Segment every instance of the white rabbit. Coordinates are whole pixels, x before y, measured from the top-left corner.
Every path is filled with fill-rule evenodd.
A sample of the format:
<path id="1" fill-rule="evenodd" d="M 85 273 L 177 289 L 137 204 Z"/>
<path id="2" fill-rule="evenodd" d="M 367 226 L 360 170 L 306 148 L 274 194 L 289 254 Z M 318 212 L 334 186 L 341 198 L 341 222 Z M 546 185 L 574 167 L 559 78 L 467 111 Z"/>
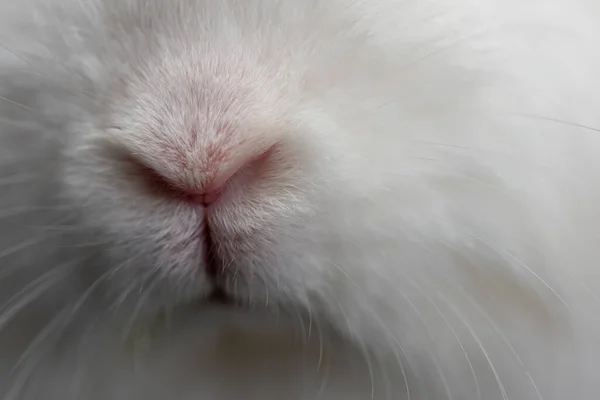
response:
<path id="1" fill-rule="evenodd" d="M 252 399 L 551 400 L 600 398 L 600 123 L 600 3 L 589 0 L 1 0 L 0 5 L 0 396 L 1 400 L 50 399 Z"/>

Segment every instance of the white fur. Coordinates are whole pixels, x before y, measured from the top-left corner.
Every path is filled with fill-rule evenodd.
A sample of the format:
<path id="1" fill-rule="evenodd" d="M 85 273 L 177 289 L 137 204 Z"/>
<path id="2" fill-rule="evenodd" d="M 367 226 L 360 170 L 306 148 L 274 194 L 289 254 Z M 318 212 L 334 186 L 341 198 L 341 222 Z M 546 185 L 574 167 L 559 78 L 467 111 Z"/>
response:
<path id="1" fill-rule="evenodd" d="M 240 399 L 534 399 L 599 399 L 600 257 L 600 8 L 594 0 L 91 0 L 4 0 L 0 1 L 0 305 L 0 392 L 4 399 Z M 209 179 L 268 149 L 275 149 L 260 170 L 249 169 L 232 179 L 224 198 L 209 212 L 175 198 L 151 193 L 132 171 L 131 155 L 179 185 L 205 188 Z M 185 303 L 205 295 L 209 288 L 203 267 L 202 225 L 208 217 L 220 259 L 230 273 L 226 289 L 250 305 L 248 310 L 184 308 Z M 220 163 L 211 158 L 216 148 L 229 156 Z"/>

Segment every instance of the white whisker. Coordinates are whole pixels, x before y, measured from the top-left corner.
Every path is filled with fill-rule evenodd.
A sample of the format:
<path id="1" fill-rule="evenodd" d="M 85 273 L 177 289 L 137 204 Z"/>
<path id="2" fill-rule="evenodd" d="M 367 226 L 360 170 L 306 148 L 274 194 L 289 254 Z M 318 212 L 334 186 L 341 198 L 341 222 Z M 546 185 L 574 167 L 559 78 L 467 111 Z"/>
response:
<path id="1" fill-rule="evenodd" d="M 23 309 L 36 300 L 44 293 L 54 286 L 58 282 L 62 281 L 65 277 L 69 275 L 75 267 L 81 260 L 75 262 L 71 261 L 60 266 L 52 269 L 26 285 L 9 299 L 0 309 L 0 331 L 4 328 L 9 321 Z"/>
<path id="2" fill-rule="evenodd" d="M 8 257 L 20 252 L 28 249 L 34 246 L 43 242 L 47 238 L 43 237 L 38 237 L 25 241 L 11 247 L 4 249 L 0 254 L 0 260 L 4 258 Z M 14 266 L 5 266 L 0 272 L 0 280 L 5 278 L 13 272 L 17 268 Z"/>
<path id="3" fill-rule="evenodd" d="M 493 28 L 488 28 L 481 31 L 475 32 L 459 38 L 453 41 L 449 44 L 443 46 L 419 58 L 401 66 L 399 70 L 405 70 L 409 68 L 413 67 L 427 60 L 437 56 L 442 55 L 448 51 L 453 49 L 469 40 L 473 39 L 486 33 L 490 32 Z"/>
<path id="4" fill-rule="evenodd" d="M 600 132 L 600 128 L 597 128 L 581 124 L 563 120 L 557 118 L 537 115 L 527 114 L 516 114 L 521 117 L 539 120 L 549 122 L 582 129 L 594 132 Z"/>
<path id="5" fill-rule="evenodd" d="M 38 176 L 38 174 L 28 173 L 20 173 L 22 174 L 17 174 L 8 177 L 0 178 L 0 186 L 6 186 L 15 185 L 23 183 L 30 183 L 34 181 Z"/>
<path id="6" fill-rule="evenodd" d="M 131 281 L 113 303 L 108 307 L 109 311 L 117 312 L 126 300 L 128 296 L 132 293 L 135 288 L 140 281 L 149 278 L 154 272 L 154 270 L 149 270 L 144 276 L 135 278 L 131 280 Z M 127 266 L 131 263 L 139 258 L 139 254 L 131 257 L 118 265 L 111 270 L 111 274 L 106 279 L 112 279 L 115 274 L 119 271 Z"/>
<path id="7" fill-rule="evenodd" d="M 482 314 L 500 336 L 505 343 L 509 348 L 519 363 L 520 363 L 529 379 L 536 393 L 537 397 L 541 400 L 544 400 L 532 376 L 514 347 L 510 342 L 506 336 L 496 323 L 486 311 L 469 295 L 465 291 L 461 286 L 459 290 L 463 296 L 465 298 Z"/>
<path id="8" fill-rule="evenodd" d="M 362 351 L 361 353 L 366 362 L 369 375 L 369 377 L 371 385 L 371 392 L 370 399 L 373 400 L 375 399 L 375 376 L 374 374 L 372 361 L 370 355 L 370 350 L 366 348 L 366 346 L 361 342 Z"/>
<path id="9" fill-rule="evenodd" d="M 308 324 L 307 339 L 310 340 L 311 338 L 312 330 L 313 318 L 312 313 L 310 305 L 307 309 L 309 319 Z"/>
<path id="10" fill-rule="evenodd" d="M 407 362 L 409 368 L 411 368 L 408 356 L 398 339 L 391 331 L 388 327 L 386 323 L 379 318 L 376 312 L 372 312 L 371 314 L 378 322 L 380 327 L 383 329 L 387 339 L 394 342 L 392 345 L 393 351 L 401 371 L 407 392 L 407 400 L 411 400 L 411 393 L 408 382 L 408 378 L 406 373 L 405 368 L 400 356 L 397 352 L 398 349 L 404 356 Z M 335 296 L 332 296 L 337 305 L 337 309 L 340 313 L 347 324 L 350 337 L 356 340 L 358 337 L 354 333 L 348 317 L 341 303 L 337 300 Z M 372 391 L 372 396 L 374 399 L 374 376 L 371 375 Z M 368 351 L 363 343 L 359 342 L 362 348 L 364 353 Z M 372 374 L 372 370 L 371 365 L 368 365 L 369 371 Z M 367 359 L 365 360 L 368 362 L 371 360 Z"/>
<path id="11" fill-rule="evenodd" d="M 472 363 L 468 354 L 465 348 L 456 331 L 450 323 L 448 319 L 444 313 L 440 309 L 437 305 L 415 281 L 406 276 L 405 275 L 406 280 L 414 286 L 424 297 L 428 301 L 436 311 L 440 315 L 458 343 L 465 357 L 467 362 L 475 384 L 476 390 L 477 399 L 482 400 L 482 395 L 480 385 Z"/>
<path id="12" fill-rule="evenodd" d="M 322 377 L 321 381 L 316 397 L 318 399 L 322 398 L 324 392 L 330 377 L 330 362 L 327 362 L 322 370 Z"/>
<path id="13" fill-rule="evenodd" d="M 40 207 L 22 206 L 18 206 L 13 208 L 4 209 L 0 211 L 0 219 L 8 218 L 13 217 L 24 215 L 35 212 L 46 211 L 52 212 L 53 211 L 69 211 L 68 207 Z"/>
<path id="14" fill-rule="evenodd" d="M 427 322 L 425 318 L 412 301 L 401 290 L 393 285 L 389 280 L 382 276 L 377 272 L 382 280 L 382 281 L 386 283 L 404 299 L 408 303 L 410 307 L 426 329 L 428 337 L 429 337 L 432 343 L 436 343 L 431 328 Z M 448 384 L 438 359 L 432 352 L 428 350 L 428 352 L 434 363 L 442 381 L 448 399 L 453 400 Z"/>
<path id="15" fill-rule="evenodd" d="M 408 365 L 408 368 L 410 368 L 410 364 L 408 356 L 403 347 L 400 343 L 398 339 L 388 327 L 386 323 L 377 317 L 376 318 L 379 322 L 381 328 L 384 329 L 384 333 L 388 341 L 390 341 L 391 347 L 392 348 L 396 359 L 401 371 L 405 386 L 407 395 L 407 400 L 411 400 L 411 393 L 405 368 L 400 355 L 397 350 L 399 350 L 404 356 Z M 376 316 L 375 312 L 373 315 Z"/>
<path id="16" fill-rule="evenodd" d="M 292 303 L 293 308 L 298 319 L 300 326 L 302 342 L 303 342 L 303 348 L 307 348 L 308 339 L 304 322 L 300 311 L 298 307 Z"/>
<path id="17" fill-rule="evenodd" d="M 150 280 L 150 284 L 144 289 L 144 282 L 142 281 L 140 284 L 140 290 L 139 294 L 140 296 L 135 306 L 127 323 L 123 332 L 123 341 L 126 341 L 129 336 L 130 336 L 143 308 L 146 304 L 148 298 L 154 289 L 161 281 L 160 277 L 152 279 L 152 277 L 156 277 L 159 270 L 158 268 L 154 270 L 144 280 Z"/>
<path id="18" fill-rule="evenodd" d="M 465 232 L 473 237 L 500 255 L 508 258 L 513 261 L 519 265 L 532 275 L 541 283 L 555 295 L 559 300 L 568 310 L 572 312 L 572 310 L 568 303 L 558 294 L 558 292 L 530 267 L 511 253 L 505 250 L 496 247 L 482 238 L 469 231 Z"/>
<path id="19" fill-rule="evenodd" d="M 34 112 L 34 110 L 22 104 L 11 100 L 5 97 L 1 96 L 0 95 L 0 100 L 4 101 L 17 107 L 32 113 Z"/>
<path id="20" fill-rule="evenodd" d="M 30 66 L 34 63 L 26 57 L 18 53 L 4 44 L 0 44 L 0 48 L 4 49 L 8 53 L 12 55 L 16 58 L 21 60 Z M 30 75 L 44 78 L 48 79 L 53 82 L 56 82 L 56 79 L 50 74 L 45 73 L 40 69 L 23 71 L 21 68 L 18 72 L 25 72 Z M 75 94 L 80 93 L 85 94 L 91 97 L 93 96 L 92 93 L 80 88 L 76 88 L 76 90 L 74 93 L 70 88 L 68 91 Z M 54 59 L 58 62 L 59 60 Z"/>
<path id="21" fill-rule="evenodd" d="M 504 386 L 502 382 L 495 366 L 491 359 L 491 358 L 477 334 L 475 332 L 473 328 L 460 311 L 450 302 L 448 298 L 443 295 L 440 291 L 437 291 L 437 295 L 442 298 L 447 306 L 452 309 L 456 316 L 459 318 L 469 331 L 471 335 L 477 343 L 478 346 L 482 352 L 488 363 L 493 373 L 504 400 L 509 400 Z"/>
<path id="22" fill-rule="evenodd" d="M 8 376 L 13 376 L 26 360 L 30 359 L 35 349 L 53 334 L 60 336 L 74 316 L 96 289 L 112 271 L 109 271 L 98 278 L 80 297 L 74 305 L 68 305 L 42 329 L 25 350 L 12 368 Z M 38 351 L 35 362 L 30 362 L 29 367 L 19 375 L 8 394 L 3 400 L 17 400 L 16 397 L 21 392 L 23 387 L 27 382 L 33 370 L 43 356 L 44 352 Z"/>
<path id="23" fill-rule="evenodd" d="M 320 371 L 322 362 L 323 360 L 323 355 L 324 347 L 323 338 L 321 330 L 318 325 L 317 323 L 315 326 L 318 335 L 319 341 L 319 358 L 318 360 L 317 371 Z"/>

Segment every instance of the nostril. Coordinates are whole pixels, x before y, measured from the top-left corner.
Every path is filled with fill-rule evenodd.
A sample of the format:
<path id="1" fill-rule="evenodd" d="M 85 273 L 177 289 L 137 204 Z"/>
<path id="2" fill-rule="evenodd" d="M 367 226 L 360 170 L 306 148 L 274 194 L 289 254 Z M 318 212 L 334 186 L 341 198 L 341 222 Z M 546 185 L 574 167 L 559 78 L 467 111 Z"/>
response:
<path id="1" fill-rule="evenodd" d="M 134 159 L 129 159 L 130 171 L 135 181 L 142 185 L 144 191 L 151 195 L 163 198 L 179 199 L 179 200 L 204 206 L 208 206 L 216 202 L 221 196 L 225 190 L 225 185 L 207 189 L 206 191 L 196 191 L 192 189 L 185 189 L 172 183 L 161 175 L 154 169 Z"/>
<path id="2" fill-rule="evenodd" d="M 148 166 L 136 158 L 131 156 L 125 156 L 124 159 L 125 163 L 123 168 L 130 174 L 132 181 L 138 185 L 148 194 L 154 197 L 159 197 L 163 198 L 168 197 L 178 197 L 183 198 L 187 197 L 186 192 L 174 185 L 160 174 L 153 168 Z"/>
<path id="3" fill-rule="evenodd" d="M 131 152 L 123 151 L 123 171 L 128 171 L 132 179 L 132 183 L 154 198 L 177 200 L 206 207 L 211 205 L 218 201 L 228 189 L 232 180 L 236 182 L 235 186 L 250 184 L 259 178 L 275 151 L 276 146 L 272 145 L 266 148 L 262 146 L 253 148 L 241 146 L 230 151 L 222 158 L 209 157 L 205 155 L 191 155 L 183 162 L 179 163 L 172 161 L 173 157 L 164 156 L 159 159 L 135 155 Z"/>

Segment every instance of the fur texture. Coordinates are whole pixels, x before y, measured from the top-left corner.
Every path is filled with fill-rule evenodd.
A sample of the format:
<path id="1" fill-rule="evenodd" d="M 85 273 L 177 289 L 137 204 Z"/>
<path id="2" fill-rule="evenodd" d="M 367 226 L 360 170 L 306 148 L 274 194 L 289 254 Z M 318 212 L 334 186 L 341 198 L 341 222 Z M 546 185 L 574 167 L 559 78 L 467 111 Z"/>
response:
<path id="1" fill-rule="evenodd" d="M 2 400 L 41 399 L 414 399 L 421 400 L 596 399 L 600 397 L 599 299 L 600 177 L 600 7 L 593 0 L 90 0 L 4 0 L 0 1 L 0 392 Z M 243 305 L 237 308 L 202 304 L 214 282 Z M 216 189 L 224 189 L 220 199 L 206 208 L 189 198 Z"/>

